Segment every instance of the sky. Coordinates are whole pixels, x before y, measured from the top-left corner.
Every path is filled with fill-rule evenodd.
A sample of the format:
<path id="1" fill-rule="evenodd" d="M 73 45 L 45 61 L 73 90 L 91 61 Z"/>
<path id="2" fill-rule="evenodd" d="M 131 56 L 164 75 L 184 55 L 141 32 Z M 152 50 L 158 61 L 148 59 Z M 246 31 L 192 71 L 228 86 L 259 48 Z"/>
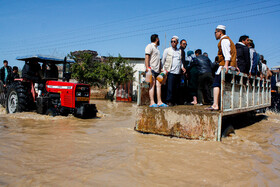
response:
<path id="1" fill-rule="evenodd" d="M 170 46 L 170 41 L 173 35 L 177 35 L 181 39 L 187 39 L 187 50 L 201 49 L 208 54 L 212 62 L 217 54 L 217 41 L 214 36 L 215 27 L 221 24 L 226 26 L 227 35 L 237 44 L 240 36 L 246 34 L 254 41 L 257 52 L 264 55 L 269 68 L 280 65 L 280 40 L 279 36 L 280 26 L 280 0 L 236 0 L 232 1 L 224 0 L 198 0 L 194 1 L 180 0 L 175 1 L 161 0 L 104 0 L 100 1 L 92 0 L 23 0 L 0 0 L 0 61 L 9 60 L 9 65 L 23 67 L 23 62 L 17 61 L 15 57 L 22 56 L 40 54 L 64 57 L 72 51 L 83 50 L 96 50 L 100 56 L 116 56 L 120 55 L 124 57 L 145 57 L 145 46 L 150 43 L 150 36 L 155 33 L 159 35 L 160 41 L 159 49 L 162 55 L 165 48 Z"/>

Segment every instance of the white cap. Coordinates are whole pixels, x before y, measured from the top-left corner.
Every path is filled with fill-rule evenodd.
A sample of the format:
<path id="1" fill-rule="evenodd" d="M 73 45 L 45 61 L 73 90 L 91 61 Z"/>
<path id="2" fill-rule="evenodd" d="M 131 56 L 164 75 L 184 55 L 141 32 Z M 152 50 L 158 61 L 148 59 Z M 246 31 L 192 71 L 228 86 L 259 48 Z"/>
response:
<path id="1" fill-rule="evenodd" d="M 226 30 L 226 26 L 222 25 L 218 25 L 216 28 L 216 29 L 225 30 Z"/>
<path id="2" fill-rule="evenodd" d="M 177 39 L 175 40 L 179 41 L 179 37 L 177 36 L 173 36 L 172 39 Z"/>

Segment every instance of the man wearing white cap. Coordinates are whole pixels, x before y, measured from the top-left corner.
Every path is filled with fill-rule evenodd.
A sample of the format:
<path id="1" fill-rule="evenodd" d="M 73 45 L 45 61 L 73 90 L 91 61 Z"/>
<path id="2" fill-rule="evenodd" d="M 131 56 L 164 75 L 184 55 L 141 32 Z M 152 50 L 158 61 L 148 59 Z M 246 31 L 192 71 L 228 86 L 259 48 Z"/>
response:
<path id="1" fill-rule="evenodd" d="M 179 36 L 173 36 L 171 40 L 171 47 L 168 48 L 164 50 L 162 61 L 163 67 L 164 70 L 168 71 L 167 80 L 167 94 L 166 101 L 169 106 L 174 106 L 172 105 L 176 104 L 176 99 L 178 99 L 178 90 L 180 85 L 181 77 L 181 70 L 185 73 L 186 70 L 183 66 L 181 56 L 181 51 L 177 46 L 179 40 Z"/>
<path id="2" fill-rule="evenodd" d="M 219 25 L 216 27 L 215 34 L 216 40 L 220 40 L 218 44 L 218 59 L 219 67 L 215 74 L 215 76 L 213 84 L 214 92 L 214 100 L 213 105 L 208 108 L 205 109 L 208 110 L 219 110 L 219 100 L 221 84 L 221 72 L 222 68 L 226 68 L 226 73 L 228 72 L 229 66 L 237 68 L 236 59 L 236 54 L 237 56 L 235 45 L 232 41 L 226 34 L 226 27 L 223 25 Z"/>

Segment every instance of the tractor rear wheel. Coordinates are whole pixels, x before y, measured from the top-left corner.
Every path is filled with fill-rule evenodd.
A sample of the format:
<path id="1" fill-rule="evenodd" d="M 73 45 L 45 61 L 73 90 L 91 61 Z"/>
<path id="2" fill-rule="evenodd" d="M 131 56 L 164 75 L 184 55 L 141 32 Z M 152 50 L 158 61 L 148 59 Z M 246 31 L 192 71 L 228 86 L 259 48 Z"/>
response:
<path id="1" fill-rule="evenodd" d="M 30 93 L 31 87 L 30 83 L 26 82 L 13 82 L 9 87 L 7 91 L 6 106 L 7 113 L 11 113 L 27 111 L 33 109 L 34 105 L 34 104 L 31 92 Z"/>
<path id="2" fill-rule="evenodd" d="M 6 96 L 5 93 L 6 95 L 6 90 L 2 81 L 0 81 L 0 103 L 5 109 L 6 105 Z"/>

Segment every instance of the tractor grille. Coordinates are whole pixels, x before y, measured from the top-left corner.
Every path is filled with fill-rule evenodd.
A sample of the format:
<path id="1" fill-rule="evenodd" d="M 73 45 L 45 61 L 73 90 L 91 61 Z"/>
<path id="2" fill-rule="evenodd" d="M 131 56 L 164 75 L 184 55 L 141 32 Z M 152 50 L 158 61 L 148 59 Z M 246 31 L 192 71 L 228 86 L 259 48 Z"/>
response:
<path id="1" fill-rule="evenodd" d="M 75 96 L 75 102 L 76 106 L 78 106 L 83 103 L 88 103 L 90 99 L 90 88 L 87 86 L 78 86 L 76 87 Z"/>

